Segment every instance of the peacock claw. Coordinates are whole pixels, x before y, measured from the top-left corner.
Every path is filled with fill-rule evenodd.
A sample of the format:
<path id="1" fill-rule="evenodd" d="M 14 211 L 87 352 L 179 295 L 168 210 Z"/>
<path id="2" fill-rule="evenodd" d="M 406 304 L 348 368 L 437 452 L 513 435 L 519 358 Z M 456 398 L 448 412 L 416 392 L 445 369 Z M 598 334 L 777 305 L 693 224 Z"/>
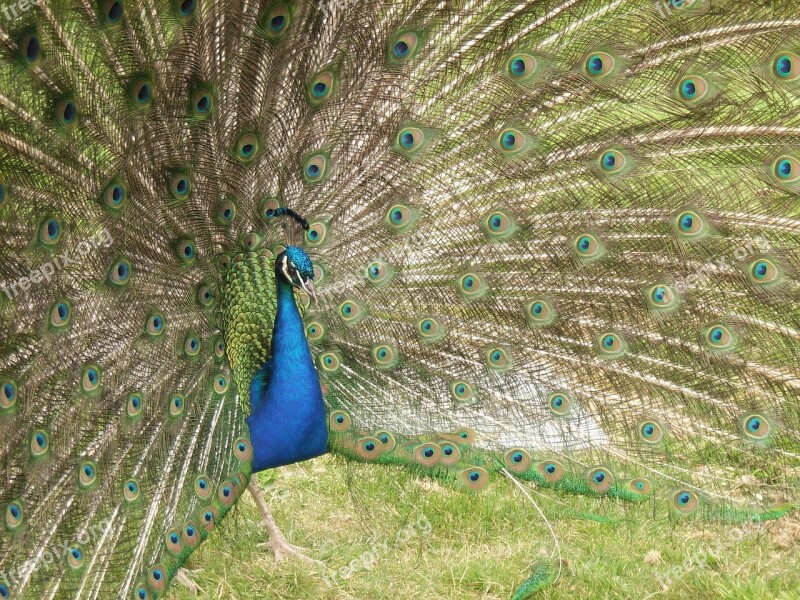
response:
<path id="1" fill-rule="evenodd" d="M 180 568 L 176 575 L 176 581 L 182 585 L 190 590 L 191 592 L 196 594 L 204 591 L 198 584 L 191 579 L 190 575 L 194 575 L 196 573 L 184 568 Z"/>
<path id="2" fill-rule="evenodd" d="M 259 543 L 256 547 L 263 548 L 269 548 L 272 552 L 274 556 L 277 565 L 285 558 L 298 558 L 308 563 L 323 567 L 325 566 L 323 562 L 310 558 L 304 554 L 304 549 L 290 544 L 278 527 L 273 518 L 267 504 L 262 491 L 258 484 L 257 477 L 253 475 L 249 483 L 248 488 L 262 516 L 261 524 L 266 528 L 269 534 L 269 541 L 265 543 Z"/>

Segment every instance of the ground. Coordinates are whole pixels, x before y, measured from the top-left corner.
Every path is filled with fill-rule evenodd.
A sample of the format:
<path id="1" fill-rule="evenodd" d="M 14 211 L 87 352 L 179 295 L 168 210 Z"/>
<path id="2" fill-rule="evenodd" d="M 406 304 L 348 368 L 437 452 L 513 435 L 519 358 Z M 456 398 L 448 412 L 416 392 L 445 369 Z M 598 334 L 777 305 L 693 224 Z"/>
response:
<path id="1" fill-rule="evenodd" d="M 321 599 L 413 598 L 507 600 L 538 558 L 554 554 L 554 543 L 546 525 L 533 506 L 504 481 L 497 481 L 481 494 L 457 492 L 399 470 L 344 463 L 329 456 L 259 476 L 275 518 L 290 542 L 305 548 L 308 556 L 323 562 L 324 567 L 289 558 L 276 565 L 270 552 L 256 545 L 267 540 L 255 505 L 249 494 L 187 564 L 201 590 L 196 593 L 174 584 L 168 597 L 172 600 L 250 600 L 254 598 Z M 558 581 L 537 595 L 537 599 L 615 598 L 658 599 L 800 599 L 800 518 L 792 517 L 770 524 L 722 525 L 678 522 L 652 517 L 654 509 L 569 497 L 561 505 L 621 518 L 613 524 L 560 517 L 551 521 L 562 551 L 562 572 Z M 557 510 L 548 495 L 540 500 L 547 514 Z"/>

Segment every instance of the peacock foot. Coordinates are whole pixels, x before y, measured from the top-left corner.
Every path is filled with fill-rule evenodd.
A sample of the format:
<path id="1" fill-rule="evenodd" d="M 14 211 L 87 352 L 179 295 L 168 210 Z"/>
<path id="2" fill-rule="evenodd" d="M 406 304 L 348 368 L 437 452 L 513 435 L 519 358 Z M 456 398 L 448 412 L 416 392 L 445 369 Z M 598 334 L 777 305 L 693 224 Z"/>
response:
<path id="1" fill-rule="evenodd" d="M 196 573 L 184 568 L 180 568 L 176 575 L 176 581 L 183 586 L 187 588 L 192 592 L 196 594 L 204 591 L 197 583 L 192 580 L 190 576 Z"/>
<path id="2" fill-rule="evenodd" d="M 269 548 L 272 552 L 275 558 L 275 562 L 279 563 L 285 558 L 289 558 L 293 557 L 324 568 L 324 563 L 309 557 L 304 554 L 304 549 L 293 545 L 289 544 L 286 538 L 280 530 L 271 514 L 261 488 L 259 487 L 256 475 L 252 475 L 248 488 L 253 497 L 262 517 L 261 524 L 267 529 L 269 536 L 269 542 L 256 545 L 260 548 Z"/>

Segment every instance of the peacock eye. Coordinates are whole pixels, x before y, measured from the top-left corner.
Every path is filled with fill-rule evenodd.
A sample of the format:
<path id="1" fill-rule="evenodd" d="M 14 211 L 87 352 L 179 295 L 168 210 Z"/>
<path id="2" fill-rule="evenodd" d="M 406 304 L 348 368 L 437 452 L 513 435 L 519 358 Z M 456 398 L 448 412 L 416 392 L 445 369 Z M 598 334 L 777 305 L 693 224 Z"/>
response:
<path id="1" fill-rule="evenodd" d="M 414 155 L 424 146 L 427 140 L 425 132 L 421 129 L 417 127 L 407 127 L 400 130 L 395 141 L 395 149 L 408 156 Z"/>
<path id="2" fill-rule="evenodd" d="M 40 39 L 36 33 L 28 33 L 22 35 L 18 41 L 18 56 L 26 66 L 33 66 L 41 59 L 41 50 Z"/>
<path id="3" fill-rule="evenodd" d="M 711 86 L 705 78 L 698 76 L 684 77 L 679 83 L 677 88 L 679 99 L 690 105 L 698 104 L 709 98 L 711 90 Z"/>
<path id="4" fill-rule="evenodd" d="M 594 78 L 602 78 L 609 74 L 616 67 L 616 60 L 611 54 L 604 52 L 597 52 L 591 54 L 585 59 L 584 68 L 587 74 Z"/>
<path id="5" fill-rule="evenodd" d="M 120 23 L 124 13 L 123 3 L 119 0 L 104 0 L 102 3 L 102 14 L 106 24 L 110 26 L 114 26 Z"/>
<path id="6" fill-rule="evenodd" d="M 284 3 L 279 3 L 266 12 L 262 21 L 262 26 L 272 38 L 280 36 L 286 32 L 290 24 L 291 18 L 291 13 L 288 5 Z"/>
<path id="7" fill-rule="evenodd" d="M 791 52 L 783 52 L 775 57 L 773 63 L 773 72 L 780 80 L 793 82 L 800 79 L 800 56 Z"/>
<path id="8" fill-rule="evenodd" d="M 608 150 L 601 154 L 599 161 L 600 167 L 604 173 L 611 174 L 619 173 L 621 171 L 627 166 L 627 158 L 623 153 L 617 150 Z"/>
<path id="9" fill-rule="evenodd" d="M 316 105 L 328 100 L 333 93 L 334 87 L 336 80 L 334 72 L 326 71 L 316 76 L 308 85 L 308 93 L 310 102 Z"/>
<path id="10" fill-rule="evenodd" d="M 323 154 L 314 154 L 305 161 L 303 168 L 303 177 L 306 183 L 314 183 L 323 179 L 327 172 L 328 164 L 327 157 Z"/>
<path id="11" fill-rule="evenodd" d="M 773 170 L 775 176 L 779 183 L 786 184 L 791 184 L 800 180 L 800 160 L 799 160 L 793 156 L 782 156 L 774 163 Z"/>
<path id="12" fill-rule="evenodd" d="M 532 55 L 525 53 L 520 53 L 512 56 L 506 64 L 506 72 L 511 79 L 520 82 L 524 82 L 530 80 L 537 70 L 539 65 L 537 59 Z"/>
<path id="13" fill-rule="evenodd" d="M 150 103 L 152 99 L 152 85 L 150 81 L 145 79 L 141 79 L 134 82 L 130 90 L 130 94 L 135 106 L 141 108 L 147 107 Z"/>
<path id="14" fill-rule="evenodd" d="M 257 156 L 259 148 L 259 141 L 255 134 L 248 133 L 241 136 L 237 141 L 235 149 L 237 158 L 242 162 L 246 163 L 252 161 Z"/>
<path id="15" fill-rule="evenodd" d="M 389 45 L 388 56 L 389 62 L 398 64 L 407 62 L 417 54 L 421 46 L 421 35 L 415 32 L 406 32 L 392 38 Z"/>

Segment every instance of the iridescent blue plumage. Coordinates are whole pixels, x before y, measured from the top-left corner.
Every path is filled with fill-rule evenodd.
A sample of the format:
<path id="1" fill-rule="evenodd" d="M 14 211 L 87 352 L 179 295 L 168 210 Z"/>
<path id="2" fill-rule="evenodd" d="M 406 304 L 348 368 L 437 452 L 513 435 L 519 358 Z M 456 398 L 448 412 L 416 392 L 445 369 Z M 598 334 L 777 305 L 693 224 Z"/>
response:
<path id="1" fill-rule="evenodd" d="M 252 412 L 247 420 L 254 452 L 253 471 L 259 471 L 309 459 L 327 452 L 327 430 L 324 404 L 318 377 L 306 340 L 303 322 L 295 301 L 293 286 L 305 288 L 314 277 L 312 262 L 301 248 L 289 246 L 275 261 L 275 270 L 278 301 L 272 343 L 270 360 L 265 363 L 251 384 L 250 393 Z"/>

